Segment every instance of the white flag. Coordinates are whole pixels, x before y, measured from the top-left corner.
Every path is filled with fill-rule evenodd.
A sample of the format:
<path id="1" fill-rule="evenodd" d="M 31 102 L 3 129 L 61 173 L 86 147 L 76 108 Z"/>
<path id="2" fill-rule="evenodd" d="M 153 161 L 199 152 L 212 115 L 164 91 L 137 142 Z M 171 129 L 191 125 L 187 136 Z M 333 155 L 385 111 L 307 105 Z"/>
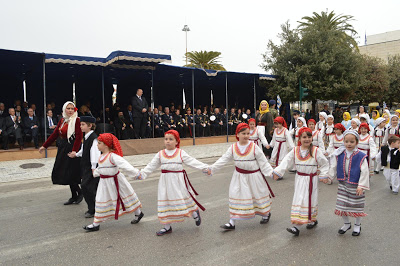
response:
<path id="1" fill-rule="evenodd" d="M 186 104 L 185 93 L 184 88 L 183 91 L 183 104 L 182 108 L 185 109 Z"/>
<path id="2" fill-rule="evenodd" d="M 24 98 L 24 102 L 27 102 L 26 93 L 26 82 L 24 79 L 23 84 L 23 88 Z"/>
<path id="3" fill-rule="evenodd" d="M 211 107 L 213 104 L 213 93 L 211 89 Z"/>

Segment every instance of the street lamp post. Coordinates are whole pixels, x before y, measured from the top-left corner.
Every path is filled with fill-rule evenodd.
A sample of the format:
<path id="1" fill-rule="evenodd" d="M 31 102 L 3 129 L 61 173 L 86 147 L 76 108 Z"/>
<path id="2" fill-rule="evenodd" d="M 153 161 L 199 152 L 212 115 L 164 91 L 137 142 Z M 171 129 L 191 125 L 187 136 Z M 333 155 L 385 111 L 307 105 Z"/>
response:
<path id="1" fill-rule="evenodd" d="M 184 25 L 183 29 L 181 30 L 184 31 L 186 36 L 185 35 L 186 39 L 186 51 L 185 55 L 186 59 L 186 65 L 188 64 L 187 59 L 187 51 L 188 53 L 187 48 L 187 35 L 188 31 L 190 31 L 189 27 L 187 26 L 189 25 Z"/>

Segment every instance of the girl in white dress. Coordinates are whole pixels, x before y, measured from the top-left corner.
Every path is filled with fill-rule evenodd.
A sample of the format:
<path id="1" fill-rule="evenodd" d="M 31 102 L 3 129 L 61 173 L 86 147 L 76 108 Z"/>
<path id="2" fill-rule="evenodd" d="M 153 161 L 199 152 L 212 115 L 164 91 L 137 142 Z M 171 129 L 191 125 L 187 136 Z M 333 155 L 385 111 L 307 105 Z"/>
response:
<path id="1" fill-rule="evenodd" d="M 361 123 L 359 119 L 358 118 L 355 118 L 351 119 L 351 127 L 347 130 L 354 130 L 352 131 L 358 132 L 359 128 L 358 128 Z"/>
<path id="2" fill-rule="evenodd" d="M 371 177 L 374 173 L 374 166 L 375 158 L 378 152 L 377 149 L 375 142 L 373 138 L 369 133 L 370 129 L 369 128 L 369 124 L 365 123 L 361 123 L 360 127 L 359 128 L 360 139 L 358 143 L 357 148 L 368 156 L 368 164 L 370 172 Z"/>
<path id="3" fill-rule="evenodd" d="M 312 142 L 313 146 L 317 147 L 321 150 L 324 155 L 327 155 L 325 150 L 325 146 L 323 140 L 323 131 L 321 130 L 316 129 L 316 121 L 313 119 L 309 119 L 308 122 L 308 127 L 311 129 L 312 133 Z M 324 131 L 324 128 L 323 129 Z"/>
<path id="4" fill-rule="evenodd" d="M 361 217 L 368 215 L 364 213 L 365 198 L 364 191 L 369 189 L 369 172 L 367 160 L 367 155 L 357 149 L 357 145 L 359 141 L 359 135 L 356 131 L 348 130 L 344 134 L 344 142 L 345 146 L 337 150 L 334 154 L 335 155 L 334 160 L 331 160 L 331 165 L 329 171 L 329 175 L 331 179 L 337 177 L 339 182 L 336 205 L 335 214 L 343 218 L 344 224 L 338 231 L 339 234 L 343 234 L 351 228 L 349 217 L 356 217 L 352 235 L 356 236 L 360 235 L 361 229 Z"/>
<path id="5" fill-rule="evenodd" d="M 312 229 L 318 224 L 317 220 L 318 204 L 318 184 L 320 179 L 326 184 L 328 181 L 328 177 L 329 163 L 325 156 L 320 149 L 312 145 L 312 131 L 308 128 L 302 128 L 299 133 L 300 135 L 300 143 L 291 152 L 286 155 L 284 159 L 278 167 L 274 169 L 274 179 L 277 180 L 284 175 L 286 170 L 290 169 L 294 166 L 297 171 L 295 178 L 295 188 L 291 211 L 291 222 L 294 226 L 286 229 L 297 237 L 301 231 L 299 229 L 302 224 L 307 224 L 307 229 Z M 317 173 L 318 169 L 320 172 L 318 177 Z"/>
<path id="6" fill-rule="evenodd" d="M 323 131 L 324 127 L 325 128 L 327 121 L 328 117 L 327 113 L 323 112 L 320 112 L 319 115 L 319 120 L 317 124 L 316 125 L 316 129 L 320 131 Z"/>
<path id="7" fill-rule="evenodd" d="M 250 129 L 250 135 L 249 140 L 253 142 L 259 147 L 260 147 L 262 151 L 262 146 L 263 146 L 268 149 L 268 142 L 265 137 L 265 127 L 261 126 L 260 127 L 256 127 L 256 121 L 254 118 L 250 118 L 248 122 Z"/>
<path id="8" fill-rule="evenodd" d="M 140 171 L 139 179 L 144 179 L 155 170 L 161 167 L 161 174 L 158 185 L 158 217 L 160 222 L 163 226 L 161 230 L 156 233 L 159 236 L 170 233 L 172 233 L 171 223 L 183 222 L 185 217 L 193 216 L 196 226 L 200 226 L 201 220 L 199 209 L 206 210 L 196 199 L 194 195 L 198 195 L 191 184 L 185 170 L 183 168 L 183 164 L 207 172 L 208 165 L 201 162 L 192 157 L 179 148 L 180 140 L 178 131 L 170 130 L 165 133 L 164 142 L 166 149 L 159 151 L 148 165 Z"/>
<path id="9" fill-rule="evenodd" d="M 294 144 L 298 143 L 299 137 L 299 131 L 302 127 L 306 127 L 307 125 L 305 119 L 303 117 L 299 117 L 297 120 L 297 127 L 292 129 L 290 132 L 291 135 L 293 140 Z"/>
<path id="10" fill-rule="evenodd" d="M 136 178 L 139 174 L 139 170 L 135 168 L 122 158 L 123 154 L 119 141 L 115 136 L 109 133 L 100 134 L 98 138 L 98 148 L 102 153 L 99 159 L 98 167 L 94 171 L 92 176 L 96 177 L 100 176 L 100 180 L 97 188 L 96 197 L 94 221 L 92 224 L 82 227 L 88 231 L 98 231 L 100 227 L 100 223 L 108 219 L 114 217 L 116 221 L 121 216 L 127 213 L 135 212 L 135 218 L 131 223 L 135 224 L 139 222 L 144 215 L 140 209 L 142 206 L 134 190 L 124 175 L 119 171 L 121 170 L 130 176 Z"/>
<path id="11" fill-rule="evenodd" d="M 212 165 L 210 167 L 212 173 L 214 173 L 230 161 L 234 159 L 235 168 L 229 188 L 229 202 L 230 222 L 221 226 L 225 230 L 235 230 L 235 220 L 253 219 L 257 214 L 262 217 L 260 224 L 267 224 L 270 218 L 271 199 L 274 195 L 270 188 L 266 178 L 272 175 L 273 170 L 260 148 L 252 142 L 249 141 L 249 126 L 244 123 L 240 123 L 236 130 L 236 137 L 238 141 L 230 146 L 226 153 Z"/>
<path id="12" fill-rule="evenodd" d="M 383 139 L 385 134 L 386 128 L 386 122 L 384 118 L 380 117 L 381 118 L 377 118 L 375 122 L 376 125 L 372 135 L 374 139 L 377 148 L 378 154 L 383 144 Z M 380 170 L 382 166 L 381 165 L 378 161 L 375 161 L 375 174 L 379 174 L 379 170 Z"/>
<path id="13" fill-rule="evenodd" d="M 334 128 L 334 119 L 333 115 L 328 115 L 327 122 L 327 124 L 323 132 L 323 136 L 325 147 L 325 149 L 327 149 L 329 145 L 331 138 L 335 135 Z"/>
<path id="14" fill-rule="evenodd" d="M 274 132 L 273 137 L 269 146 L 273 148 L 273 149 L 270 161 L 271 166 L 274 167 L 278 166 L 288 152 L 289 152 L 293 149 L 294 145 L 292 138 L 288 130 L 287 131 L 287 126 L 286 122 L 283 117 L 276 117 L 274 120 L 274 124 L 275 128 Z"/>
<path id="15" fill-rule="evenodd" d="M 328 155 L 331 156 L 334 152 L 337 149 L 342 146 L 343 146 L 343 138 L 344 138 L 343 134 L 346 130 L 344 126 L 340 123 L 338 123 L 334 126 L 335 134 L 331 139 L 327 150 Z"/>
<path id="16" fill-rule="evenodd" d="M 369 124 L 370 119 L 368 114 L 360 114 L 359 121 L 360 119 L 360 123 L 366 123 L 368 124 L 369 132 L 368 131 L 369 135 L 370 135 L 374 134 L 373 133 L 374 128 Z"/>
<path id="17" fill-rule="evenodd" d="M 383 139 L 383 145 L 387 145 L 388 138 L 393 135 L 400 137 L 399 127 L 398 123 L 399 121 L 399 117 L 392 115 L 390 119 L 389 125 L 385 133 L 385 135 Z"/>

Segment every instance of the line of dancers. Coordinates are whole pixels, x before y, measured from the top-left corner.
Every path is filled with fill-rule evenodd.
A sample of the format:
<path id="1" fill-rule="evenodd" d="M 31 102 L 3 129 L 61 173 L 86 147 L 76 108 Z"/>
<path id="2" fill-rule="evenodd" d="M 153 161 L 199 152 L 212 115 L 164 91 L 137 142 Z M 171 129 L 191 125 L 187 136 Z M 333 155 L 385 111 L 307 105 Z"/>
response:
<path id="1" fill-rule="evenodd" d="M 162 226 L 156 233 L 159 237 L 172 232 L 172 224 L 184 221 L 186 217 L 193 217 L 196 227 L 201 225 L 200 210 L 206 210 L 196 199 L 197 194 L 183 166 L 187 165 L 211 176 L 232 160 L 235 166 L 229 189 L 229 208 L 230 218 L 228 223 L 221 225 L 223 230 L 235 230 L 235 224 L 238 220 L 251 219 L 257 215 L 261 216 L 260 224 L 267 224 L 271 217 L 271 202 L 274 194 L 267 179 L 282 180 L 287 169 L 296 171 L 294 191 L 291 212 L 291 227 L 287 227 L 287 231 L 298 237 L 302 225 L 311 230 L 318 224 L 317 216 L 318 210 L 318 183 L 332 184 L 334 177 L 339 181 L 335 213 L 343 218 L 343 226 L 337 231 L 340 235 L 352 228 L 349 218 L 355 217 L 353 237 L 361 234 L 361 218 L 364 217 L 365 191 L 370 189 L 369 180 L 374 173 L 374 163 L 377 162 L 385 168 L 384 173 L 394 193 L 398 191 L 399 185 L 400 139 L 398 135 L 398 118 L 391 116 L 390 125 L 386 131 L 380 127 L 385 121 L 376 120 L 376 128 L 371 130 L 367 123 L 358 123 L 356 128 L 346 130 L 343 124 L 333 124 L 333 117 L 320 112 L 320 119 L 318 123 L 312 119 L 307 122 L 301 116 L 297 119 L 295 127 L 289 131 L 284 119 L 280 116 L 274 119 L 274 132 L 270 144 L 265 138 L 262 126 L 256 126 L 255 119 L 250 119 L 248 124 L 244 123 L 239 124 L 236 129 L 237 142 L 231 145 L 223 156 L 211 165 L 205 164 L 192 157 L 180 148 L 180 140 L 178 132 L 174 130 L 166 131 L 164 140 L 165 148 L 158 152 L 147 166 L 141 170 L 136 169 L 125 160 L 118 140 L 113 134 L 103 133 L 96 139 L 100 154 L 97 167 L 85 173 L 92 173 L 91 178 L 100 177 L 95 193 L 91 195 L 92 199 L 86 200 L 95 210 L 93 223 L 83 227 L 88 231 L 99 231 L 101 222 L 111 218 L 117 219 L 122 215 L 134 212 L 134 219 L 130 222 L 137 225 L 144 216 L 140 200 L 125 176 L 138 180 L 144 180 L 154 171 L 161 167 L 161 173 L 158 185 L 158 218 Z M 266 158 L 261 147 L 273 148 L 271 158 Z M 82 157 L 92 155 L 86 150 L 91 150 L 92 146 L 86 148 L 84 143 Z M 81 121 L 81 127 L 86 130 L 87 123 L 84 117 Z M 80 166 L 87 169 L 91 164 Z M 89 162 L 94 160 L 86 158 Z"/>

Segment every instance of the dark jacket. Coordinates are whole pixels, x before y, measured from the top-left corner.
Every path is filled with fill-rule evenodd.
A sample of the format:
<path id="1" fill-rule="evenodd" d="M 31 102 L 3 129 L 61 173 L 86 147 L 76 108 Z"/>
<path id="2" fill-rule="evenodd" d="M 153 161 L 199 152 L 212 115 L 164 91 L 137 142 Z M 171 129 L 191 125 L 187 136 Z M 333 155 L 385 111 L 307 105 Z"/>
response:
<path id="1" fill-rule="evenodd" d="M 28 117 L 30 116 L 27 116 L 23 118 L 23 126 L 25 133 L 29 133 L 32 128 L 32 127 L 36 125 L 39 130 L 39 122 L 37 117 L 35 116 L 34 115 L 32 120 Z"/>
<path id="2" fill-rule="evenodd" d="M 381 149 L 381 165 L 383 166 L 387 166 L 387 157 L 390 151 L 391 158 L 390 165 L 390 169 L 399 169 L 400 161 L 400 153 L 398 149 L 394 149 L 390 150 L 389 146 L 383 146 Z"/>
<path id="3" fill-rule="evenodd" d="M 138 118 L 147 117 L 147 111 L 143 113 L 142 114 L 142 109 L 144 108 L 148 109 L 148 104 L 145 98 L 142 95 L 141 100 L 140 100 L 137 95 L 135 95 L 132 100 L 133 113 L 133 117 Z"/>
<path id="4" fill-rule="evenodd" d="M 14 122 L 12 120 L 11 116 L 9 115 L 3 119 L 3 131 L 10 133 L 14 127 Z M 21 126 L 21 122 L 18 121 L 18 118 L 16 123 L 19 128 L 23 128 Z M 21 120 L 22 122 L 22 117 Z"/>

